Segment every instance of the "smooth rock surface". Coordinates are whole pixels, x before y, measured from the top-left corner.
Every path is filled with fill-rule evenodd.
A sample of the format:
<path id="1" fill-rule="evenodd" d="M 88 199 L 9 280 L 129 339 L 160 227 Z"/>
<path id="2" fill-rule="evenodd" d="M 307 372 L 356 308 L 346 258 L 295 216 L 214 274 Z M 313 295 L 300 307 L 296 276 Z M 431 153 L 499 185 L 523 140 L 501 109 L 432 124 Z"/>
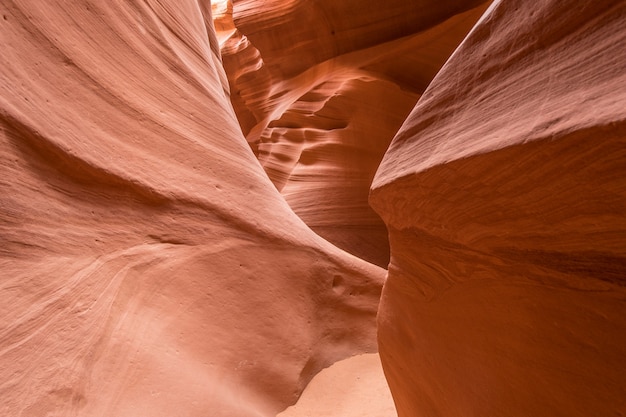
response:
<path id="1" fill-rule="evenodd" d="M 591 1 L 585 2 L 546 0 L 529 3 L 501 0 L 495 2 L 440 71 L 394 139 L 374 179 L 371 201 L 391 231 L 391 262 L 378 316 L 380 357 L 400 416 L 622 416 L 626 409 L 626 138 L 626 1 Z"/>
<path id="2" fill-rule="evenodd" d="M 375 354 L 363 354 L 339 361 L 317 374 L 305 389 L 297 403 L 277 415 L 277 417 L 360 417 L 364 416 L 373 417 L 397 417 L 392 397 L 384 376 L 379 356 Z"/>
<path id="3" fill-rule="evenodd" d="M 0 8 L 0 352 L 0 416 L 272 416 L 292 403 L 316 372 L 342 358 L 376 350 L 375 317 L 384 271 L 339 250 L 317 236 L 296 216 L 266 176 L 244 138 L 231 106 L 208 1 L 140 1 L 108 2 L 82 1 L 6 1 Z"/>

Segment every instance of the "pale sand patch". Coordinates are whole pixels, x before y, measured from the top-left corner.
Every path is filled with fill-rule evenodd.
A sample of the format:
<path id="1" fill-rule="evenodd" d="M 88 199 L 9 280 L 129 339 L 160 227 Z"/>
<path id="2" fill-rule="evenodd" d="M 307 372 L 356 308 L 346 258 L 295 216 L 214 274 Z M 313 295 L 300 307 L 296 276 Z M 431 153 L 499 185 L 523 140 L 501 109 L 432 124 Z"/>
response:
<path id="1" fill-rule="evenodd" d="M 281 413 L 277 417 L 397 417 L 391 394 L 383 373 L 378 354 L 362 354 L 336 363 L 316 375 L 304 391 L 298 402 Z"/>

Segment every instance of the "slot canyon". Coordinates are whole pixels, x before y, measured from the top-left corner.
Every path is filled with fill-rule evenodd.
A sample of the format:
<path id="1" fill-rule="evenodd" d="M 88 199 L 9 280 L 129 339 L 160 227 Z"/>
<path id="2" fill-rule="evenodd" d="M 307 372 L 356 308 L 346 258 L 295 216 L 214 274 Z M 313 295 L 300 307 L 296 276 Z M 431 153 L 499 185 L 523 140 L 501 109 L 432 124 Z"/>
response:
<path id="1" fill-rule="evenodd" d="M 626 416 L 626 0 L 386 0 L 124 0 L 2 0 L 0 14 L 0 417 L 483 417 Z"/>

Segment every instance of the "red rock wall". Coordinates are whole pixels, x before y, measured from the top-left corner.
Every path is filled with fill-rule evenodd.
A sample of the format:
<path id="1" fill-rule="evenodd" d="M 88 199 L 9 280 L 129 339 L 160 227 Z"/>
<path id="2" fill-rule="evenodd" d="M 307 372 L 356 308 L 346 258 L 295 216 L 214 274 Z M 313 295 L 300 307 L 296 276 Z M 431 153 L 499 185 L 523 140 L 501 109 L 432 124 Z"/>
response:
<path id="1" fill-rule="evenodd" d="M 368 204 L 369 188 L 377 167 L 392 138 L 434 75 L 485 9 L 485 2 L 422 2 L 396 0 L 384 3 L 371 1 L 266 1 L 248 0 L 225 4 L 217 10 L 218 33 L 231 90 L 231 99 L 243 131 L 271 180 L 297 214 L 317 233 L 345 250 L 386 268 L 389 257 L 386 227 Z"/>
<path id="2" fill-rule="evenodd" d="M 376 350 L 374 320 L 384 271 L 345 253 L 319 238 L 294 214 L 262 170 L 244 138 L 231 107 L 208 3 L 145 1 L 106 2 L 84 1 L 7 1 L 0 6 L 0 340 L 0 416 L 225 416 L 242 415 L 271 416 L 294 401 L 315 372 L 343 357 Z"/>
<path id="3" fill-rule="evenodd" d="M 382 265 L 387 264 L 386 230 L 390 231 L 391 259 L 378 317 L 378 345 L 399 416 L 621 416 L 626 408 L 626 289 L 626 184 L 626 106 L 626 1 L 496 1 L 465 37 L 488 4 L 481 2 L 236 1 L 215 3 L 215 29 L 208 1 L 12 1 L 0 5 L 0 399 L 0 415 L 18 416 L 270 416 L 294 402 L 312 375 L 340 358 L 376 350 L 375 319 L 384 271 L 327 243 L 309 228 L 358 256 Z"/>
<path id="4" fill-rule="evenodd" d="M 622 415 L 626 409 L 626 181 L 626 30 L 626 1 L 593 1 L 583 2 L 548 0 L 531 2 L 496 1 L 434 79 L 394 139 L 374 179 L 371 201 L 391 231 L 391 262 L 379 312 L 379 346 L 383 364 L 400 416 L 562 416 Z"/>

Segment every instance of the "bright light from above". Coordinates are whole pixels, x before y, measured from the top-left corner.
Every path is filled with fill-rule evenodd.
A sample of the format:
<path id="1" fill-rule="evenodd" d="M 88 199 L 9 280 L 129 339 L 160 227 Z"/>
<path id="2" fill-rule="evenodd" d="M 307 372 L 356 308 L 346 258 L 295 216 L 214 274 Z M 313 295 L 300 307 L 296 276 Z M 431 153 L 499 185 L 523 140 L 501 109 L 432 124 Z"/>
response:
<path id="1" fill-rule="evenodd" d="M 230 0 L 212 0 L 211 4 L 212 10 L 213 19 L 217 19 L 229 13 L 232 13 L 232 5 Z"/>
<path id="2" fill-rule="evenodd" d="M 235 31 L 234 24 L 232 18 L 233 7 L 232 4 L 232 0 L 212 0 L 212 14 L 213 22 L 220 47 L 226 42 Z"/>

